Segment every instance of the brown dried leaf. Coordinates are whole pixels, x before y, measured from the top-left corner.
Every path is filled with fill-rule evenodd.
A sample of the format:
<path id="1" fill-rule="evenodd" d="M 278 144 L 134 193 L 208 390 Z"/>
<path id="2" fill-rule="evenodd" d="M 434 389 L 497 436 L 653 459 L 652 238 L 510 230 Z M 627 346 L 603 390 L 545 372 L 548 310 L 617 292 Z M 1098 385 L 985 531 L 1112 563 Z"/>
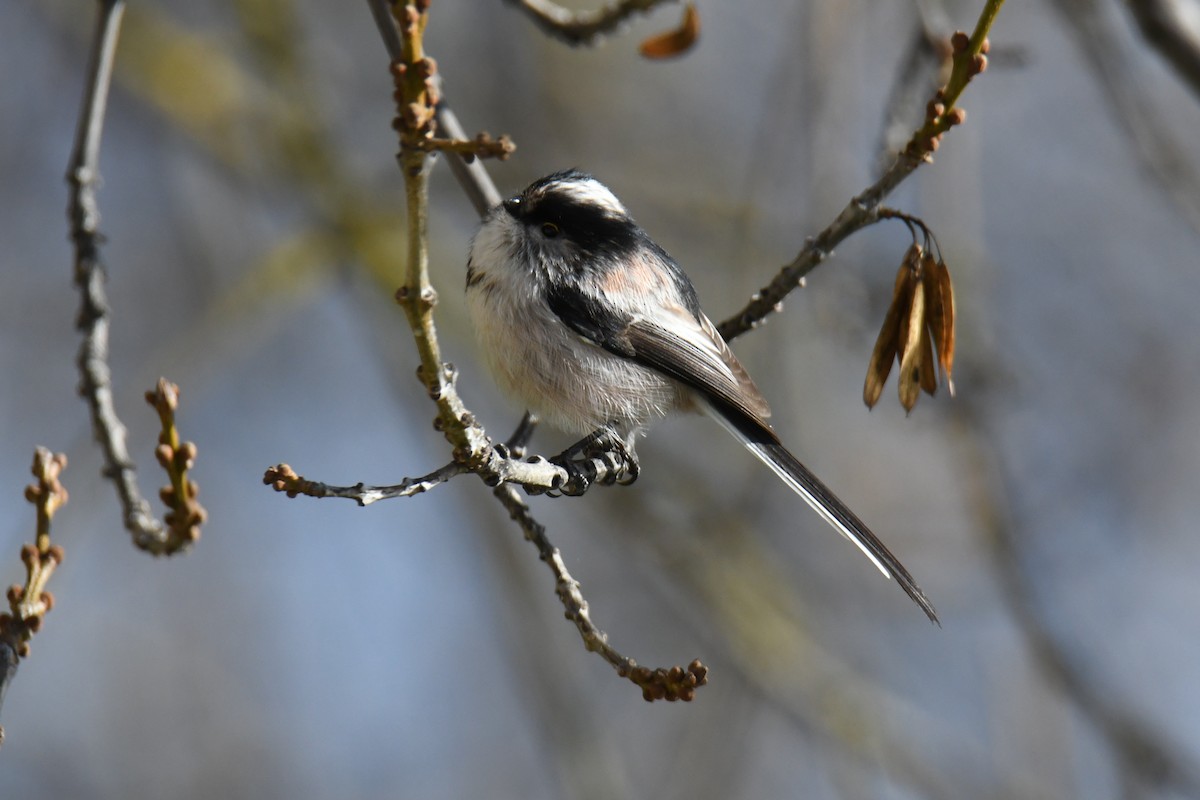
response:
<path id="1" fill-rule="evenodd" d="M 684 15 L 680 25 L 677 29 L 658 34 L 643 41 L 639 49 L 642 56 L 649 59 L 665 59 L 682 55 L 694 45 L 698 38 L 700 30 L 700 23 L 698 11 L 694 3 L 688 3 L 684 9 Z"/>
<path id="2" fill-rule="evenodd" d="M 925 301 L 924 294 L 921 290 L 914 274 L 909 282 L 912 290 L 908 292 L 909 300 L 899 329 L 900 351 L 899 398 L 906 411 L 911 411 L 919 397 L 920 385 L 919 379 L 922 351 L 920 344 L 922 332 L 925 325 Z"/>

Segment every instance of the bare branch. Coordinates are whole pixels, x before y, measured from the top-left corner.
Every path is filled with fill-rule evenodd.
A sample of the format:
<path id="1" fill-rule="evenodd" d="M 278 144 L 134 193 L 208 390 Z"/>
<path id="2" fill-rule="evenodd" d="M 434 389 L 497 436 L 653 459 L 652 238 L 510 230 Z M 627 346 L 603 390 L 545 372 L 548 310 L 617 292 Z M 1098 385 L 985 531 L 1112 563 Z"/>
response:
<path id="1" fill-rule="evenodd" d="M 1136 62 L 1126 42 L 1109 17 L 1107 7 L 1094 0 L 1055 0 L 1052 4 L 1060 14 L 1081 52 L 1091 64 L 1093 74 L 1106 94 L 1117 121 L 1135 146 L 1135 152 L 1156 183 L 1184 214 L 1193 228 L 1200 229 L 1200 176 L 1162 115 L 1151 103 L 1137 80 Z"/>
<path id="2" fill-rule="evenodd" d="M 110 312 L 105 291 L 105 270 L 99 254 L 99 214 L 95 191 L 99 178 L 99 151 L 115 52 L 124 10 L 124 0 L 99 0 L 98 18 L 89 60 L 88 77 L 73 150 L 66 178 L 71 189 L 68 213 L 71 239 L 75 249 L 74 281 L 82 296 L 76 325 L 83 337 L 77 361 L 81 375 L 80 392 L 90 408 L 94 433 L 104 455 L 106 477 L 113 481 L 122 510 L 124 527 L 132 534 L 135 546 L 157 555 L 173 553 L 184 549 L 193 541 L 168 530 L 156 519 L 136 483 L 136 466 L 126 447 L 126 429 L 115 412 L 108 356 Z"/>
<path id="3" fill-rule="evenodd" d="M 485 216 L 489 210 L 499 204 L 502 198 L 484 165 L 479 160 L 468 162 L 458 155 L 452 153 L 447 156 L 452 173 L 480 216 Z M 439 129 L 452 139 L 467 139 L 466 134 L 454 113 L 443 96 L 437 106 L 436 118 Z"/>
<path id="4" fill-rule="evenodd" d="M 938 7 L 936 20 L 929 18 L 934 14 L 925 10 L 929 3 L 916 3 L 922 17 L 910 35 L 905 53 L 895 73 L 883 116 L 879 140 L 879 172 L 886 170 L 894 159 L 894 153 L 904 144 L 911 132 L 913 124 L 919 119 L 920 103 L 935 88 L 939 73 L 950 57 L 948 33 L 941 35 L 934 31 L 941 29 L 943 10 Z"/>
<path id="5" fill-rule="evenodd" d="M 423 493 L 467 471 L 462 465 L 453 462 L 420 478 L 406 478 L 396 485 L 372 486 L 359 483 L 352 486 L 336 486 L 306 479 L 300 476 L 287 464 L 280 464 L 268 469 L 262 481 L 277 491 L 285 493 L 290 497 L 301 495 L 317 498 L 333 497 L 354 500 L 361 508 L 381 500 L 408 497 Z"/>
<path id="6" fill-rule="evenodd" d="M 22 546 L 21 558 L 27 572 L 24 586 L 15 584 L 7 591 L 8 611 L 0 614 L 0 707 L 3 703 L 6 691 L 16 673 L 20 659 L 28 656 L 30 649 L 29 642 L 41 627 L 45 616 L 53 607 L 54 598 L 46 589 L 49 579 L 64 558 L 64 549 L 50 541 L 50 526 L 55 513 L 68 501 L 68 495 L 59 478 L 67 463 L 66 455 L 52 453 L 44 447 L 36 447 L 31 471 L 38 481 L 26 487 L 25 498 L 37 508 L 35 543 Z M 3 728 L 0 728 L 0 744 L 3 740 Z"/>
<path id="7" fill-rule="evenodd" d="M 833 253 L 834 248 L 851 235 L 879 220 L 878 208 L 883 199 L 920 166 L 930 159 L 944 133 L 965 119 L 965 113 L 954 106 L 970 79 L 986 67 L 987 34 L 1004 0 L 987 0 L 972 35 L 956 34 L 953 40 L 954 50 L 952 74 L 948 82 L 929 105 L 925 124 L 914 133 L 905 149 L 898 154 L 879 180 L 851 200 L 833 222 L 808 242 L 792 262 L 784 266 L 774 279 L 756 294 L 744 308 L 718 326 L 718 331 L 727 342 L 752 329 L 768 315 L 778 310 L 783 299 L 801 284 L 804 277 Z"/>
<path id="8" fill-rule="evenodd" d="M 968 397 L 950 407 L 958 414 L 957 428 L 969 451 L 973 468 L 960 471 L 970 479 L 969 496 L 980 521 L 981 530 L 991 548 L 1003 596 L 1040 669 L 1051 679 L 1106 742 L 1128 772 L 1144 783 L 1160 789 L 1172 789 L 1192 797 L 1200 797 L 1200 771 L 1190 757 L 1174 746 L 1159 730 L 1126 707 L 1089 675 L 1092 658 L 1079 652 L 1047 624 L 1045 614 L 1037 602 L 1037 591 L 1022 562 L 1020 526 L 1012 517 L 1014 491 L 1010 471 L 997 461 L 995 443 L 988 441 L 983 413 Z"/>
<path id="9" fill-rule="evenodd" d="M 1128 0 L 1127 4 L 1146 41 L 1163 55 L 1200 100 L 1200 34 L 1185 23 L 1179 0 Z"/>
<path id="10" fill-rule="evenodd" d="M 548 539 L 545 528 L 532 517 L 528 506 L 510 485 L 499 485 L 493 492 L 525 534 L 525 538 L 537 548 L 540 558 L 551 570 L 555 577 L 556 591 L 568 619 L 575 624 L 587 650 L 597 653 L 617 671 L 618 675 L 638 685 L 643 691 L 643 697 L 648 701 L 660 699 L 690 701 L 694 697 L 695 689 L 706 684 L 708 669 L 698 660 L 694 660 L 686 667 L 677 666 L 653 669 L 637 665 L 636 661 L 622 654 L 609 644 L 607 634 L 596 626 L 591 619 L 588 604 L 582 593 L 579 583 L 570 575 L 558 549 Z"/>
<path id="11" fill-rule="evenodd" d="M 637 466 L 622 459 L 622 453 L 605 451 L 578 459 L 572 458 L 574 447 L 551 461 L 539 455 L 523 459 L 511 457 L 509 445 L 491 445 L 489 439 L 475 460 L 452 462 L 422 477 L 405 479 L 394 485 L 372 486 L 361 483 L 350 486 L 338 486 L 303 478 L 285 463 L 267 469 L 262 482 L 291 497 L 302 495 L 318 498 L 332 497 L 352 500 L 364 507 L 379 501 L 413 496 L 425 492 L 462 474 L 475 473 L 486 485 L 515 484 L 522 486 L 528 494 L 582 495 L 592 486 L 631 482 L 636 475 Z M 536 423 L 532 415 L 527 414 L 512 437 L 524 446 Z M 470 455 L 460 450 L 457 455 Z"/>
<path id="12" fill-rule="evenodd" d="M 572 46 L 591 44 L 601 37 L 615 31 L 635 14 L 648 13 L 658 6 L 675 0 L 622 0 L 592 11 L 574 11 L 564 8 L 551 0 L 507 0 L 511 4 L 516 5 L 546 33 Z"/>
<path id="13" fill-rule="evenodd" d="M 448 153 L 447 158 L 453 174 L 481 217 L 501 201 L 501 196 L 484 165 L 477 160 L 469 163 L 456 153 Z M 396 61 L 402 57 L 402 43 L 391 14 L 388 0 L 368 0 L 369 8 L 391 60 Z M 469 138 L 442 94 L 436 106 L 436 120 L 438 129 L 451 139 L 464 140 Z"/>

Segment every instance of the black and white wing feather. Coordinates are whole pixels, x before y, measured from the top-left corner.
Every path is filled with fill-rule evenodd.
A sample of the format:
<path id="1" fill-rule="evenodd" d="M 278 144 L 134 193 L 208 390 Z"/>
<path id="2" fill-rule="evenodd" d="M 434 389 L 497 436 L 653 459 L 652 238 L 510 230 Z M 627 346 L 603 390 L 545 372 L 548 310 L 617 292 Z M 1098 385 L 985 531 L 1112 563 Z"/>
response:
<path id="1" fill-rule="evenodd" d="M 904 566 L 858 517 L 782 444 L 767 422 L 771 410 L 755 384 L 695 301 L 694 291 L 688 282 L 679 294 L 661 291 L 652 315 L 614 311 L 622 306 L 573 287 L 559 287 L 547 297 L 551 308 L 567 326 L 599 347 L 653 369 L 693 390 L 701 406 L 836 529 L 860 549 L 886 577 L 894 578 L 935 624 L 939 622 L 934 608 Z M 672 278 L 687 280 L 676 268 Z M 684 303 L 671 303 L 670 297 L 682 297 Z M 641 286 L 642 292 L 661 287 Z"/>

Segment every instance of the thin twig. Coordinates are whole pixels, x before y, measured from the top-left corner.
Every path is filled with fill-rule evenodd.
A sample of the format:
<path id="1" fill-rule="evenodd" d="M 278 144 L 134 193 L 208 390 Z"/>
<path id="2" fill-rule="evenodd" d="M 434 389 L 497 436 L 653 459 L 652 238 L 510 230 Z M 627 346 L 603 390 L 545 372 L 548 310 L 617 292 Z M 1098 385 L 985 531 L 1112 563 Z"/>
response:
<path id="1" fill-rule="evenodd" d="M 115 412 L 108 356 L 110 313 L 105 291 L 105 270 L 99 254 L 99 214 L 95 191 L 99 178 L 99 152 L 115 52 L 125 5 L 123 0 L 98 0 L 98 18 L 88 65 L 88 79 L 66 179 L 71 188 L 69 208 L 70 236 L 75 248 L 75 283 L 82 296 L 76 324 L 83 337 L 77 361 L 81 376 L 80 391 L 90 408 L 94 433 L 104 455 L 106 477 L 113 481 L 121 507 L 124 526 L 131 534 L 136 547 L 159 555 L 175 549 L 162 524 L 157 520 L 136 484 L 136 466 L 126 447 L 127 430 Z"/>
<path id="2" fill-rule="evenodd" d="M 934 23 L 927 17 L 927 2 L 918 2 L 916 6 L 922 17 L 910 34 L 905 54 L 898 64 L 883 115 L 879 139 L 879 170 L 886 170 L 894 159 L 894 153 L 907 139 L 916 120 L 920 118 L 920 103 L 936 85 L 938 74 L 950 55 L 948 38 L 937 35 L 931 27 Z M 938 24 L 945 11 L 938 7 Z"/>
<path id="3" fill-rule="evenodd" d="M 340 498 L 354 500 L 361 508 L 382 500 L 409 497 L 423 493 L 467 471 L 463 465 L 452 462 L 426 475 L 416 478 L 405 478 L 399 484 L 376 486 L 359 483 L 352 486 L 337 486 L 306 479 L 300 476 L 287 464 L 280 464 L 267 470 L 263 480 L 277 491 L 284 492 L 290 497 L 301 495 L 317 498 Z"/>
<path id="4" fill-rule="evenodd" d="M 447 157 L 451 171 L 464 192 L 481 218 L 485 217 L 489 210 L 501 202 L 501 196 L 482 161 L 476 159 L 468 161 L 456 153 L 448 153 Z M 449 139 L 464 140 L 467 136 L 459 121 L 443 95 L 437 105 L 436 116 L 438 127 Z"/>
<path id="5" fill-rule="evenodd" d="M 601 37 L 615 31 L 635 14 L 648 13 L 658 6 L 676 0 L 621 0 L 596 10 L 586 11 L 574 11 L 564 8 L 551 0 L 507 0 L 511 4 L 516 5 L 546 33 L 572 46 L 591 44 Z"/>
<path id="6" fill-rule="evenodd" d="M 1096 0 L 1055 0 L 1051 5 L 1058 10 L 1081 52 L 1090 63 L 1090 71 L 1106 94 L 1114 116 L 1132 142 L 1143 166 L 1182 212 L 1195 230 L 1200 228 L 1200 176 L 1161 112 L 1154 106 L 1137 80 L 1137 62 L 1128 43 L 1109 16 L 1109 8 Z"/>
<path id="7" fill-rule="evenodd" d="M 447 157 L 452 172 L 481 218 L 493 207 L 499 204 L 501 196 L 485 167 L 479 160 L 468 162 L 456 153 L 449 153 Z M 368 5 L 391 61 L 399 61 L 402 57 L 402 43 L 391 14 L 388 0 L 368 0 Z M 438 129 L 449 138 L 462 140 L 468 137 L 443 94 L 436 105 L 436 118 Z"/>
<path id="8" fill-rule="evenodd" d="M 963 114 L 954 105 L 969 81 L 986 63 L 982 59 L 987 35 L 1004 0 L 987 0 L 972 35 L 955 53 L 951 78 L 930 107 L 926 122 L 911 138 L 908 146 L 896 156 L 891 165 L 876 182 L 851 200 L 833 222 L 808 242 L 792 262 L 784 266 L 772 281 L 757 293 L 744 308 L 719 325 L 718 330 L 727 342 L 753 329 L 766 317 L 778 310 L 784 298 L 801 284 L 804 277 L 833 253 L 834 248 L 855 232 L 878 221 L 878 208 L 883 199 L 930 157 L 941 135 L 963 119 Z"/>
<path id="9" fill-rule="evenodd" d="M 706 684 L 708 668 L 695 659 L 686 667 L 677 666 L 653 669 L 637 665 L 636 661 L 622 654 L 609 644 L 607 634 L 595 625 L 590 616 L 589 607 L 578 582 L 570 574 L 557 547 L 552 544 L 546 534 L 546 529 L 532 517 L 529 508 L 511 485 L 503 484 L 493 489 L 493 494 L 509 512 L 512 519 L 521 527 L 526 539 L 536 547 L 540 558 L 551 570 L 555 577 L 555 590 L 564 608 L 566 617 L 576 626 L 587 650 L 597 653 L 617 671 L 618 675 L 629 680 L 642 688 L 644 698 L 649 701 L 658 699 L 690 701 L 694 697 L 695 689 Z"/>
<path id="10" fill-rule="evenodd" d="M 8 610 L 0 615 L 0 707 L 16 673 L 20 659 L 29 655 L 31 637 L 40 630 L 45 616 L 53 608 L 54 598 L 45 588 L 56 567 L 64 560 L 64 548 L 51 542 L 50 531 L 53 515 L 68 501 L 68 495 L 59 478 L 67 463 L 66 455 L 52 453 L 44 447 L 36 447 L 31 472 L 38 481 L 25 489 L 25 498 L 37 508 L 35 542 L 22 547 L 21 558 L 26 570 L 25 585 L 14 584 L 7 592 Z M 3 728 L 0 728 L 0 744 L 3 740 Z"/>

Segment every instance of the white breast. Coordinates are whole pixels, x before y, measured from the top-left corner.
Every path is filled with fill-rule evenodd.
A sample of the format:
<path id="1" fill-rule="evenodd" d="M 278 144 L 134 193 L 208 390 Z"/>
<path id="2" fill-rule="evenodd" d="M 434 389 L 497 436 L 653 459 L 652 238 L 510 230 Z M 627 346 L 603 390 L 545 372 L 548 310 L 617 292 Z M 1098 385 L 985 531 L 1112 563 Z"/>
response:
<path id="1" fill-rule="evenodd" d="M 569 328 L 549 309 L 532 277 L 517 275 L 501 225 L 485 225 L 473 241 L 471 260 L 475 275 L 467 290 L 468 309 L 487 364 L 502 391 L 555 427 L 581 436 L 614 422 L 626 436 L 679 406 L 682 393 L 675 383 L 658 373 L 609 352 L 581 337 Z"/>

